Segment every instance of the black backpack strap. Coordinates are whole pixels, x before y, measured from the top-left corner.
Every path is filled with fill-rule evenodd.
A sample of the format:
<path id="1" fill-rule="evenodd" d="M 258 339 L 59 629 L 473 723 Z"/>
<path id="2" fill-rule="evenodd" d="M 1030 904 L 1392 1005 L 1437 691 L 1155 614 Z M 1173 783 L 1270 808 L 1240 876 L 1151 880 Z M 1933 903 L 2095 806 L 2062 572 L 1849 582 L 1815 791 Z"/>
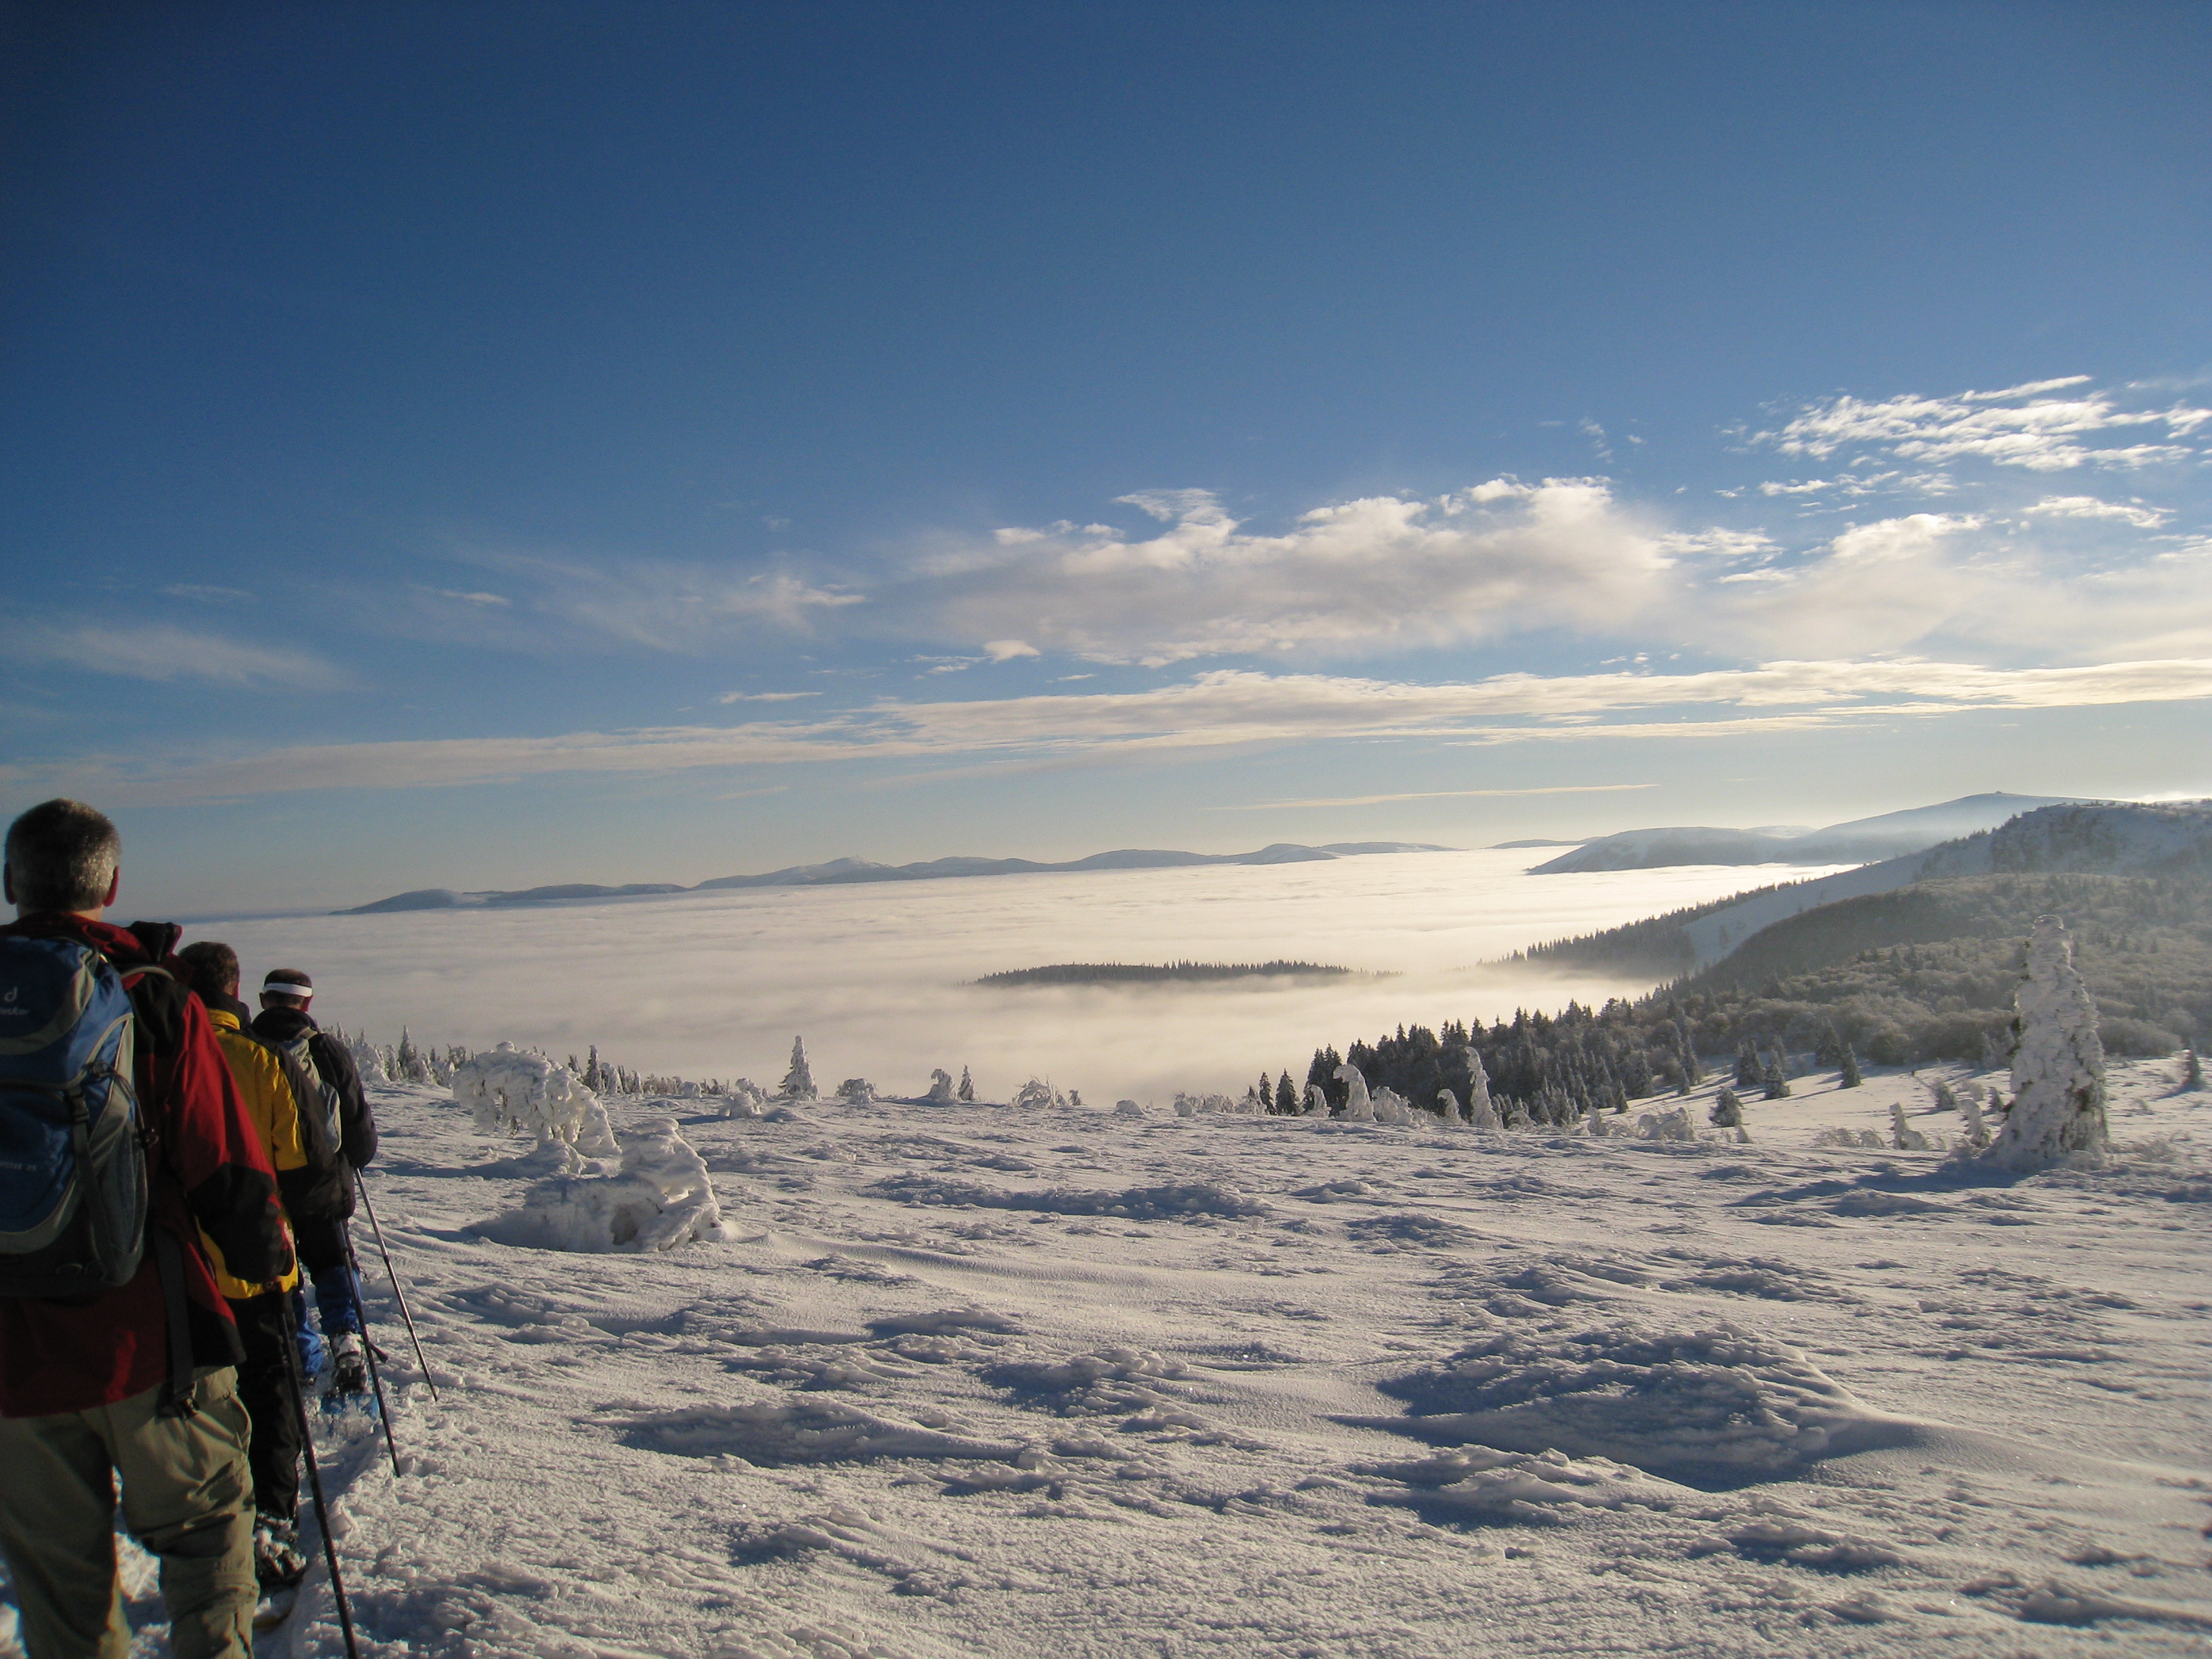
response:
<path id="1" fill-rule="evenodd" d="M 162 1384 L 155 1415 L 173 1419 L 191 1418 L 198 1410 L 193 1398 L 195 1374 L 182 1245 L 169 1229 L 155 1221 L 150 1224 L 161 1285 L 167 1336 L 168 1375 Z"/>

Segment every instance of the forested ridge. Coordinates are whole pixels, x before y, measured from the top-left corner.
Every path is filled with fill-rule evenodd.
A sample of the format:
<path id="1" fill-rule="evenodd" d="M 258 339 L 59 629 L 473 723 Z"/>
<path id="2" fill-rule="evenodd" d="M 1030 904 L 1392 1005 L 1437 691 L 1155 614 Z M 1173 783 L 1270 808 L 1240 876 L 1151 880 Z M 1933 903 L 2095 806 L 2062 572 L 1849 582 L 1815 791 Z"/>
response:
<path id="1" fill-rule="evenodd" d="M 1841 1066 L 1844 1053 L 1877 1064 L 1998 1063 L 2010 1050 L 2013 994 L 2022 975 L 2024 942 L 2035 915 L 2060 915 L 2074 934 L 2077 963 L 2098 1003 L 2106 1048 L 2125 1054 L 2168 1054 L 2212 1030 L 2212 879 L 2194 871 L 2153 876 L 2043 873 L 1956 877 L 1829 903 L 1769 926 L 1717 965 L 1674 977 L 1646 996 L 1588 1008 L 1571 1001 L 1556 1014 L 1518 1010 L 1510 1021 L 1405 1026 L 1377 1040 L 1316 1051 L 1306 1076 L 1340 1105 L 1346 1091 L 1334 1073 L 1347 1060 L 1369 1082 L 1433 1109 L 1440 1088 L 1467 1098 L 1469 1048 L 1479 1053 L 1494 1097 L 1519 1103 L 1533 1121 L 1558 1123 L 1676 1090 L 1709 1069 L 1733 1065 L 1746 1048 L 1789 1073 Z M 1666 954 L 1683 921 L 1741 901 L 1738 896 L 1525 953 L 1528 957 L 1626 965 Z"/>

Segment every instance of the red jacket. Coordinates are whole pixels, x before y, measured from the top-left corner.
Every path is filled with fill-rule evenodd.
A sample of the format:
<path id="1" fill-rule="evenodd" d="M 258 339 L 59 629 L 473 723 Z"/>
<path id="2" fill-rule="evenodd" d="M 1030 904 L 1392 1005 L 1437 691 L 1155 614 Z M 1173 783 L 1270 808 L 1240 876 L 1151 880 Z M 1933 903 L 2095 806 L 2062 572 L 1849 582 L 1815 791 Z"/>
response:
<path id="1" fill-rule="evenodd" d="M 149 976 L 155 993 L 143 1002 L 135 1078 L 143 1110 L 159 1143 L 151 1180 L 153 1221 L 183 1242 L 195 1364 L 235 1364 L 241 1357 L 234 1323 L 196 1238 L 204 1227 L 243 1276 L 258 1281 L 276 1279 L 289 1269 L 291 1256 L 270 1164 L 245 1113 L 208 1017 L 197 998 Z M 113 1403 L 161 1384 L 168 1374 L 167 1325 L 156 1253 L 149 1239 L 139 1271 L 128 1285 L 81 1301 L 0 1297 L 0 1417 L 27 1417 L 84 1410 Z M 64 913 L 46 911 L 0 928 L 0 934 L 74 939 L 101 951 L 128 979 L 132 966 L 159 963 L 183 985 L 187 975 L 171 952 L 176 930 L 141 926 L 154 950 L 130 929 Z M 160 1018 L 147 1017 L 147 1002 L 157 1006 Z"/>

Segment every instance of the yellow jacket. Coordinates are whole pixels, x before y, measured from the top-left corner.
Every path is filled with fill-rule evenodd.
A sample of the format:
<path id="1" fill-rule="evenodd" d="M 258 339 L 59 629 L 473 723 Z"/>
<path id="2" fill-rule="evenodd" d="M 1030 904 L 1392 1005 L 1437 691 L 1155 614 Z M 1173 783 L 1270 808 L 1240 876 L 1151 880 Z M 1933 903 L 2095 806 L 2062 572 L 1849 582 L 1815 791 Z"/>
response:
<path id="1" fill-rule="evenodd" d="M 282 1172 L 304 1168 L 307 1161 L 301 1134 L 298 1106 L 278 1055 L 242 1029 L 236 1016 L 227 1009 L 210 1006 L 208 1013 L 249 1119 L 281 1180 Z M 201 1238 L 222 1296 L 236 1301 L 262 1294 L 271 1287 L 236 1279 L 228 1270 L 218 1247 L 203 1231 Z M 278 1286 L 288 1291 L 300 1284 L 300 1271 L 296 1262 Z"/>

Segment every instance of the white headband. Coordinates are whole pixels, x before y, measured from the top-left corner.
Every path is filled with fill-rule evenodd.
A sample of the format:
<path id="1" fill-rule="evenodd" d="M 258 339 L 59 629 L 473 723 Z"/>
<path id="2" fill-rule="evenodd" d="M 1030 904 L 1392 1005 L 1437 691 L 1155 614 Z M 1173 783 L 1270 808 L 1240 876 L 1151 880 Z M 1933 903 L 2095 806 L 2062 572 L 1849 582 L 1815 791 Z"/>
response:
<path id="1" fill-rule="evenodd" d="M 272 980 L 266 980 L 261 988 L 264 994 L 276 994 L 306 1000 L 311 998 L 313 993 L 312 987 L 289 981 Z"/>

